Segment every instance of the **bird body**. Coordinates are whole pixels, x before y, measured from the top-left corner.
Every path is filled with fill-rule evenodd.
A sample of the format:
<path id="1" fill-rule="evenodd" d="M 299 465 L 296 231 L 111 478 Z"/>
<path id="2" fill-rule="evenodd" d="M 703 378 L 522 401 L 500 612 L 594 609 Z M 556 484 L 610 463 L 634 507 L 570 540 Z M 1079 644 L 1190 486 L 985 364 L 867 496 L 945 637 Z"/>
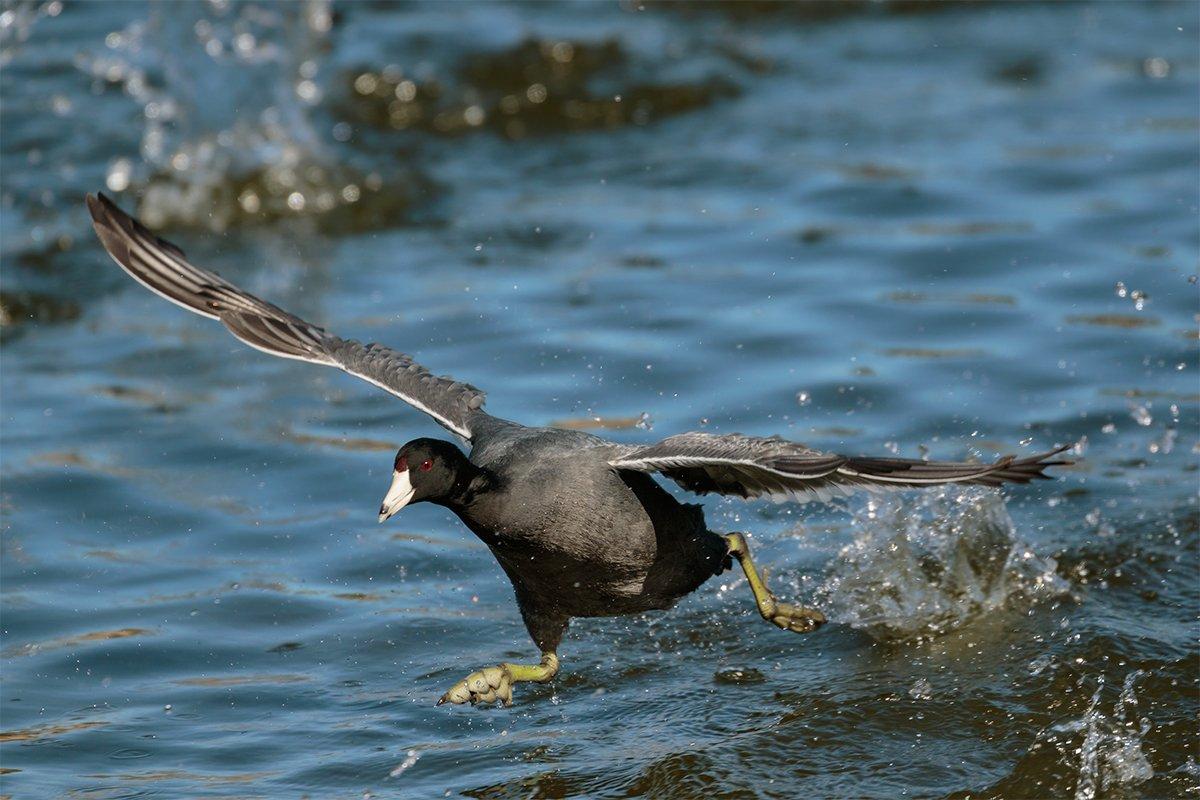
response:
<path id="1" fill-rule="evenodd" d="M 500 434 L 471 449 L 470 463 L 498 477 L 494 490 L 477 495 L 469 505 L 450 508 L 486 543 L 512 580 L 520 603 L 555 609 L 568 616 L 607 616 L 668 608 L 729 563 L 723 538 L 707 530 L 701 506 L 681 503 L 644 473 L 616 470 L 608 463 L 614 450 L 606 441 L 582 432 L 548 428 L 526 428 L 509 423 Z"/>
<path id="2" fill-rule="evenodd" d="M 483 391 L 452 378 L 434 376 L 410 356 L 381 345 L 339 338 L 195 265 L 175 245 L 160 239 L 102 195 L 86 199 L 97 234 L 112 258 L 136 281 L 160 296 L 196 314 L 218 320 L 240 341 L 270 354 L 338 368 L 387 391 L 422 412 L 471 445 L 469 456 L 451 442 L 423 437 L 400 447 L 379 516 L 381 523 L 412 502 L 432 502 L 450 509 L 487 545 L 513 584 L 521 614 L 543 657 L 538 665 L 503 664 L 473 672 L 443 695 L 439 702 L 510 702 L 514 682 L 551 680 L 559 669 L 557 649 L 571 617 L 610 616 L 665 609 L 737 561 L 744 570 L 760 614 L 775 626 L 794 632 L 811 632 L 826 621 L 819 611 L 778 602 L 755 568 L 744 535 L 709 531 L 701 506 L 681 503 L 652 478 L 657 473 L 694 493 L 820 499 L 848 491 L 918 488 L 950 482 L 994 486 L 1043 478 L 1046 467 L 1069 463 L 1053 458 L 1066 447 L 1020 459 L 1008 455 L 990 464 L 844 456 L 822 452 L 776 437 L 682 433 L 648 445 L 620 445 L 580 431 L 525 426 L 487 414 Z"/>
<path id="3" fill-rule="evenodd" d="M 513 584 L 518 604 L 540 647 L 557 643 L 570 618 L 620 615 L 665 609 L 731 564 L 725 538 L 707 529 L 700 505 L 681 503 L 644 473 L 615 469 L 609 464 L 615 448 L 600 438 L 579 431 L 528 427 L 493 418 L 477 421 L 476 444 L 467 456 L 448 443 L 430 439 L 414 441 L 403 449 L 408 466 L 434 460 L 451 466 L 454 488 L 430 495 L 430 501 L 450 509 L 487 545 Z"/>

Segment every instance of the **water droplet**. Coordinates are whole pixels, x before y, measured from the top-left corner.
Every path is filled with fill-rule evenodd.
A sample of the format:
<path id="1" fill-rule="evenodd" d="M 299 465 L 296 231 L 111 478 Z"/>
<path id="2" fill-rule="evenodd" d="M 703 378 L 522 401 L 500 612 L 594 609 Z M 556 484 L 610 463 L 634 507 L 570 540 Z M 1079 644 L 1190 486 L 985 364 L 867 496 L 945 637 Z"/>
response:
<path id="1" fill-rule="evenodd" d="M 811 396 L 809 392 L 805 391 L 801 391 L 796 394 L 797 404 L 802 407 L 807 406 L 811 403 Z"/>
<path id="2" fill-rule="evenodd" d="M 635 424 L 636 427 L 642 430 L 652 430 L 653 424 L 651 415 L 647 412 L 642 412 L 639 416 Z"/>
<path id="3" fill-rule="evenodd" d="M 301 211 L 304 209 L 306 201 L 304 195 L 297 191 L 289 194 L 287 200 L 287 204 L 289 208 L 295 211 Z"/>
<path id="4" fill-rule="evenodd" d="M 403 80 L 398 83 L 394 91 L 397 100 L 407 103 L 415 100 L 417 93 L 417 87 L 414 81 L 410 80 Z"/>
<path id="5" fill-rule="evenodd" d="M 114 192 L 120 192 L 125 190 L 129 185 L 132 172 L 132 164 L 129 159 L 121 158 L 113 162 L 109 167 L 106 177 L 106 184 L 109 189 Z"/>
<path id="6" fill-rule="evenodd" d="M 1032 660 L 1029 664 L 1030 674 L 1036 676 L 1040 674 L 1048 667 L 1052 665 L 1053 659 L 1050 655 L 1045 654 Z"/>
<path id="7" fill-rule="evenodd" d="M 534 83 L 529 86 L 526 91 L 526 96 L 529 101 L 534 104 L 539 104 L 545 101 L 549 95 L 544 84 L 538 83 Z"/>
<path id="8" fill-rule="evenodd" d="M 1152 57 L 1144 60 L 1142 67 L 1145 75 L 1153 79 L 1161 79 L 1168 76 L 1171 68 L 1170 64 L 1165 58 L 1159 57 Z"/>
<path id="9" fill-rule="evenodd" d="M 1137 424 L 1144 427 L 1150 426 L 1153 422 L 1153 418 L 1147 406 L 1131 404 L 1130 409 L 1130 414 Z"/>
<path id="10" fill-rule="evenodd" d="M 234 37 L 234 48 L 238 56 L 244 59 L 253 56 L 257 43 L 254 35 L 248 32 L 243 32 Z"/>
<path id="11" fill-rule="evenodd" d="M 560 63 L 568 63 L 573 59 L 574 51 L 574 46 L 569 42 L 556 42 L 551 49 L 551 54 L 554 60 Z"/>
<path id="12" fill-rule="evenodd" d="M 1177 435 L 1177 429 L 1173 427 L 1168 427 L 1161 437 L 1149 443 L 1148 448 L 1152 454 L 1160 454 L 1165 455 L 1169 454 L 1173 451 Z"/>
<path id="13" fill-rule="evenodd" d="M 362 73 L 354 80 L 354 88 L 357 93 L 363 95 L 370 95 L 375 91 L 378 85 L 378 79 L 375 75 L 368 73 Z"/>
<path id="14" fill-rule="evenodd" d="M 320 100 L 320 92 L 319 88 L 315 82 L 311 80 L 303 80 L 298 83 L 296 87 L 297 96 L 306 103 L 314 104 Z"/>
<path id="15" fill-rule="evenodd" d="M 473 127 L 478 127 L 485 121 L 485 113 L 483 107 L 476 105 L 472 105 L 465 109 L 463 113 L 464 122 Z"/>
<path id="16" fill-rule="evenodd" d="M 261 207 L 261 201 L 257 194 L 252 190 L 246 188 L 239 196 L 238 201 L 240 206 L 249 214 L 257 214 Z"/>

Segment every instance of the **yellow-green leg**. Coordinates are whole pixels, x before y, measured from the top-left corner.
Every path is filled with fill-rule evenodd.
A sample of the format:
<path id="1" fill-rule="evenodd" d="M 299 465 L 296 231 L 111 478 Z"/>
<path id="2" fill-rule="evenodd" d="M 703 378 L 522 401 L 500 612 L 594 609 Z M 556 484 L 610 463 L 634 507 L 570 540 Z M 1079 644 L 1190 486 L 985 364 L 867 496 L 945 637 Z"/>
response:
<path id="1" fill-rule="evenodd" d="M 504 663 L 474 672 L 456 684 L 439 699 L 438 704 L 451 703 L 460 704 L 469 702 L 473 705 L 479 703 L 492 703 L 499 701 L 509 707 L 512 703 L 512 685 L 519 682 L 548 682 L 559 672 L 559 659 L 553 651 L 543 652 L 540 664 L 530 665 Z"/>
<path id="2" fill-rule="evenodd" d="M 819 610 L 779 602 L 775 596 L 770 592 L 751 559 L 749 548 L 744 536 L 740 533 L 733 533 L 725 536 L 729 549 L 730 555 L 737 559 L 744 571 L 756 601 L 759 612 L 764 619 L 785 630 L 801 633 L 807 633 L 815 630 L 827 621 L 825 617 Z"/>

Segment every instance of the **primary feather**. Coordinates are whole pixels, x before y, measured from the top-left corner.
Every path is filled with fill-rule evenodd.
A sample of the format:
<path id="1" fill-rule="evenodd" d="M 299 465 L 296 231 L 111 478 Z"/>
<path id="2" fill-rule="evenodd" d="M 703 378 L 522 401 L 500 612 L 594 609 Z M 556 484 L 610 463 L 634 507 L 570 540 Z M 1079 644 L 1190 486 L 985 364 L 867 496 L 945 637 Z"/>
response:
<path id="1" fill-rule="evenodd" d="M 235 337 L 254 348 L 278 356 L 336 367 L 389 392 L 429 415 L 446 428 L 468 440 L 472 439 L 472 424 L 481 413 L 485 393 L 470 385 L 444 376 L 434 376 L 410 356 L 378 344 L 343 339 L 241 289 L 217 274 L 191 264 L 181 249 L 155 235 L 101 194 L 86 198 L 96 232 L 113 260 L 138 282 L 165 299 L 202 316 L 219 320 Z"/>
<path id="2" fill-rule="evenodd" d="M 893 458 L 855 457 L 825 453 L 776 437 L 755 437 L 738 434 L 719 435 L 694 432 L 673 436 L 650 446 L 625 447 L 608 462 L 616 469 L 661 473 L 689 491 L 704 494 L 712 492 L 749 498 L 767 495 L 787 496 L 797 499 L 827 499 L 830 495 L 860 488 L 877 489 L 916 488 L 947 483 L 961 483 L 996 486 L 1006 482 L 1026 483 L 1035 478 L 1046 478 L 1043 472 L 1047 467 L 1071 463 L 1052 458 L 1066 450 L 1066 446 L 1023 459 L 1006 456 L 991 464 L 927 461 Z"/>

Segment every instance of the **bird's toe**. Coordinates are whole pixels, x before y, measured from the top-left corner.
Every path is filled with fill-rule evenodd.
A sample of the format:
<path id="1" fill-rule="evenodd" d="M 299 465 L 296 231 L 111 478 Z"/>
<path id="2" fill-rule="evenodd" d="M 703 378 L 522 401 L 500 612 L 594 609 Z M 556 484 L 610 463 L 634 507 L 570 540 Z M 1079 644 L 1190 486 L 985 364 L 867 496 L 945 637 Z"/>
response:
<path id="1" fill-rule="evenodd" d="M 490 704 L 498 701 L 511 706 L 512 698 L 511 686 L 512 680 L 504 666 L 495 666 L 486 668 L 472 673 L 457 683 L 440 698 L 437 704 L 451 703 L 458 704 Z"/>
<path id="2" fill-rule="evenodd" d="M 814 631 L 827 622 L 825 615 L 818 610 L 780 603 L 775 607 L 771 622 L 782 629 L 800 633 L 808 633 Z"/>

